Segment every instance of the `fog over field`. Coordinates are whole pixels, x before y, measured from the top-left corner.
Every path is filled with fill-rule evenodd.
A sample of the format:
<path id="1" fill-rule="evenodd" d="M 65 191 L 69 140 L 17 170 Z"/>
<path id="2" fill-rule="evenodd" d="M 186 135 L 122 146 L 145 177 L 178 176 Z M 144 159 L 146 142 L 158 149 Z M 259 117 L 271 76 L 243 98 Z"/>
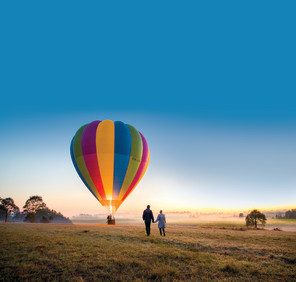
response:
<path id="1" fill-rule="evenodd" d="M 169 212 L 165 213 L 166 217 L 167 225 L 176 225 L 199 226 L 197 225 L 206 226 L 241 226 L 245 225 L 245 217 L 249 212 L 243 212 L 244 217 L 239 217 L 239 213 L 210 213 L 188 212 Z M 296 220 L 290 219 L 276 219 L 275 215 L 279 212 L 269 211 L 265 212 L 267 219 L 266 226 L 263 228 L 269 229 L 278 228 L 284 231 L 296 231 Z M 142 217 L 142 213 L 119 213 L 115 215 L 116 224 L 132 225 L 136 225 L 143 224 Z M 106 214 L 79 214 L 81 215 L 73 216 L 71 219 L 74 224 L 105 223 L 106 221 Z M 154 211 L 154 217 L 156 218 L 158 213 Z M 157 226 L 155 224 L 155 229 Z"/>

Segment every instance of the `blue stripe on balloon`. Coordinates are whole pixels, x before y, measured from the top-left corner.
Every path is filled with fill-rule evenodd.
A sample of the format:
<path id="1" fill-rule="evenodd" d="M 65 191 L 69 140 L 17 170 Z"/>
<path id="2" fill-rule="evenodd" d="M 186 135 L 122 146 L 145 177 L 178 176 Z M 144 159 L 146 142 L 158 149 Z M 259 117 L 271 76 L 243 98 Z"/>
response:
<path id="1" fill-rule="evenodd" d="M 114 168 L 113 191 L 113 200 L 116 200 L 120 192 L 125 176 L 128 166 L 130 158 L 131 148 L 131 134 L 129 129 L 127 125 L 120 121 L 114 122 L 115 130 L 115 139 L 114 162 Z"/>
<path id="2" fill-rule="evenodd" d="M 94 196 L 97 200 L 99 200 L 95 194 L 93 192 L 89 186 L 86 182 L 84 178 L 80 172 L 75 159 L 73 148 L 73 143 L 75 136 L 74 137 L 71 142 L 70 150 L 72 161 L 77 172 L 79 176 L 83 182 L 89 190 Z"/>

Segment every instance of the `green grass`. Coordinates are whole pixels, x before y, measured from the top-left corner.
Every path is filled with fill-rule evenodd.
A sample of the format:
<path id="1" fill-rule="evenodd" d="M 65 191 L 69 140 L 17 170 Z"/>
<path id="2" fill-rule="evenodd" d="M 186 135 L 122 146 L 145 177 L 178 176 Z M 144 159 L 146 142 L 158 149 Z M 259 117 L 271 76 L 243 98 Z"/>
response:
<path id="1" fill-rule="evenodd" d="M 177 224 L 192 226 L 202 226 L 231 227 L 245 227 L 246 223 L 245 222 L 245 218 L 233 217 L 228 217 L 224 218 L 222 217 L 220 218 L 215 219 L 207 218 L 190 218 L 178 220 L 170 220 L 170 224 L 179 225 Z M 277 227 L 286 231 L 296 231 L 296 219 L 276 219 L 268 218 L 266 222 L 265 228 L 268 229 L 272 229 L 275 227 Z M 257 227 L 261 227 L 260 223 Z"/>
<path id="2" fill-rule="evenodd" d="M 296 219 L 269 219 L 268 217 L 267 224 L 270 225 L 296 225 Z"/>
<path id="3" fill-rule="evenodd" d="M 291 232 L 260 230 L 247 230 L 243 227 L 211 226 L 193 227 L 177 226 L 167 226 L 167 237 L 160 237 L 154 224 L 151 237 L 144 235 L 144 226 L 139 225 L 131 226 L 117 225 L 113 226 L 99 225 L 24 224 L 2 223 L 0 227 L 0 280 L 69 280 L 73 281 L 114 280 L 118 281 L 165 280 L 215 280 L 219 279 L 240 280 L 266 280 L 271 281 L 281 280 L 296 281 L 296 232 Z"/>

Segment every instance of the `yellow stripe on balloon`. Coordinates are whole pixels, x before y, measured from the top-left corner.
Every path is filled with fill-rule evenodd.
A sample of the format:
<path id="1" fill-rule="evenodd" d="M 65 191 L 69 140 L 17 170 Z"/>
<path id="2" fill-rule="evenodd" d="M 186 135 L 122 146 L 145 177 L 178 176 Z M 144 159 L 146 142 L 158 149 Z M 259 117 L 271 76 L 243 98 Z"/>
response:
<path id="1" fill-rule="evenodd" d="M 114 163 L 114 137 L 115 131 L 114 126 L 114 122 L 110 120 L 106 120 L 101 122 L 98 126 L 96 134 L 96 141 L 97 155 L 99 167 L 103 185 L 107 200 L 112 200 L 113 190 Z"/>

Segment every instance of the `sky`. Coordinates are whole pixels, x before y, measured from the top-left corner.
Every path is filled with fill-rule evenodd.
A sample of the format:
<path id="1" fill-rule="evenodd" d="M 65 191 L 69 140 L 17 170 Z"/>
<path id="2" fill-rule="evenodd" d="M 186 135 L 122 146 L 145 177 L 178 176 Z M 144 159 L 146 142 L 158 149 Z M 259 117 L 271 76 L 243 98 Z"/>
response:
<path id="1" fill-rule="evenodd" d="M 117 212 L 142 211 L 148 203 L 153 208 L 168 211 L 216 211 L 262 209 L 288 209 L 296 206 L 296 74 L 295 3 L 291 1 L 280 2 L 274 1 L 212 1 L 200 2 L 194 1 L 130 2 L 114 1 L 107 3 L 69 1 L 29 2 L 0 3 L 0 90 L 1 100 L 0 123 L 0 197 L 12 197 L 21 208 L 31 195 L 41 195 L 48 206 L 70 216 L 82 213 L 98 214 L 106 212 L 80 180 L 73 166 L 70 155 L 70 142 L 79 127 L 94 120 L 120 120 L 136 127 L 147 139 L 151 156 L 148 170 L 138 186 L 122 205 Z"/>

